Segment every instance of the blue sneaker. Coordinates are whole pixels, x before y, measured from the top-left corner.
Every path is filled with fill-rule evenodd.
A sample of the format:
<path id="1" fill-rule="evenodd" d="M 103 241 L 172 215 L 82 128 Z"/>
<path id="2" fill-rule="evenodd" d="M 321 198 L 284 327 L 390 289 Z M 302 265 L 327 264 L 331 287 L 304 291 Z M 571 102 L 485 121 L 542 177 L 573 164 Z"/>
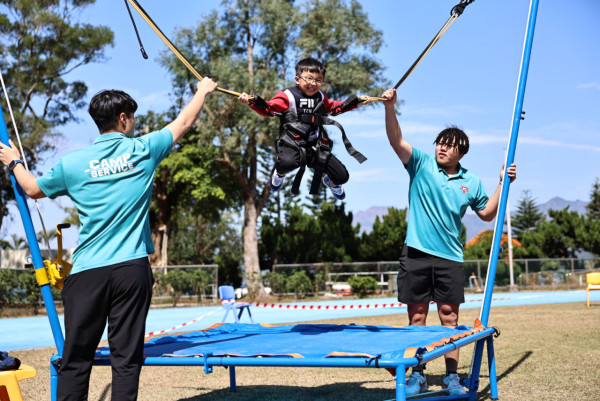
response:
<path id="1" fill-rule="evenodd" d="M 450 373 L 444 377 L 443 382 L 443 388 L 451 395 L 462 395 L 466 394 L 466 391 L 460 382 L 460 379 L 457 373 Z"/>
<path id="2" fill-rule="evenodd" d="M 273 192 L 279 191 L 278 190 L 282 187 L 284 180 L 285 176 L 280 176 L 277 172 L 276 170 L 275 170 L 269 182 L 270 187 Z"/>
<path id="3" fill-rule="evenodd" d="M 417 372 L 413 371 L 408 377 L 406 385 L 406 396 L 410 396 L 415 395 L 422 393 L 427 392 L 428 386 L 425 375 L 421 372 Z"/>
<path id="4" fill-rule="evenodd" d="M 331 186 L 330 178 L 326 175 L 324 175 L 323 178 L 323 182 L 331 191 L 335 198 L 339 200 L 344 200 L 345 198 L 345 193 L 341 185 L 335 187 Z"/>

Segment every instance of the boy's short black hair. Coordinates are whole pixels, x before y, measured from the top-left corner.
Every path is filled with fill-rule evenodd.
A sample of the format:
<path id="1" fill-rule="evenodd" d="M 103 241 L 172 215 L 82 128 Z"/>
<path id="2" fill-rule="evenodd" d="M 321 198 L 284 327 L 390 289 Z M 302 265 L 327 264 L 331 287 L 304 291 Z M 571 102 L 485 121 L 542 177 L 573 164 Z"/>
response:
<path id="1" fill-rule="evenodd" d="M 104 90 L 97 93 L 92 99 L 89 106 L 88 111 L 99 129 L 100 133 L 104 133 L 117 127 L 118 120 L 120 113 L 126 113 L 128 116 L 136 111 L 138 106 L 134 99 L 125 92 L 118 90 Z"/>
<path id="2" fill-rule="evenodd" d="M 314 58 L 309 57 L 299 61 L 296 65 L 295 69 L 296 73 L 296 76 L 300 76 L 303 71 L 314 73 L 321 73 L 325 77 L 326 69 L 322 63 L 318 60 Z"/>
<path id="3" fill-rule="evenodd" d="M 464 131 L 455 126 L 450 126 L 440 132 L 434 142 L 435 145 L 439 144 L 456 147 L 458 148 L 459 153 L 463 155 L 467 153 L 469 149 L 469 140 L 467 136 Z"/>

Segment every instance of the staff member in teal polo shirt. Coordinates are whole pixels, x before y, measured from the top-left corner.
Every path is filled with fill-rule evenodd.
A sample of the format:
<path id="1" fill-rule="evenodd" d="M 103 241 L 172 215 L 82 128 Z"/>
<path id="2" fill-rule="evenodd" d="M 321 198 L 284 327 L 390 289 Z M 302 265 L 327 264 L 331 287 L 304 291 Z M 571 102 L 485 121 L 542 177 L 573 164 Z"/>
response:
<path id="1" fill-rule="evenodd" d="M 23 167 L 17 147 L 10 141 L 10 147 L 0 144 L 0 159 L 6 166 L 10 165 L 19 183 L 27 195 L 35 199 L 46 197 L 68 196 L 77 208 L 80 220 L 79 244 L 73 254 L 73 269 L 65 281 L 62 296 L 64 305 L 65 343 L 58 375 L 57 400 L 87 400 L 90 375 L 95 352 L 107 322 L 112 371 L 112 400 L 137 400 L 139 376 L 143 362 L 143 342 L 146 320 L 151 298 L 153 281 L 148 255 L 154 252 L 149 223 L 149 208 L 156 168 L 197 119 L 202 109 L 207 95 L 215 90 L 217 85 L 208 77 L 197 83 L 195 95 L 173 122 L 162 129 L 133 139 L 137 104 L 127 93 L 117 90 L 105 90 L 95 95 L 90 102 L 89 111 L 101 134 L 92 145 L 64 156 L 50 171 L 37 179 Z"/>
<path id="2" fill-rule="evenodd" d="M 385 116 L 387 136 L 391 145 L 409 174 L 409 210 L 407 234 L 401 257 L 398 278 L 398 300 L 407 304 L 410 325 L 425 325 L 430 301 L 436 301 L 441 325 L 453 327 L 458 325 L 459 305 L 464 302 L 464 280 L 463 247 L 460 237 L 462 226 L 462 218 L 469 206 L 483 221 L 492 221 L 496 216 L 501 188 L 500 184 L 489 199 L 478 176 L 463 167 L 459 162 L 469 149 L 468 137 L 463 131 L 455 127 L 445 129 L 439 133 L 435 141 L 435 157 L 411 146 L 403 137 L 394 109 L 397 96 L 395 89 L 388 89 L 382 96 L 388 99 L 385 103 Z M 442 383 L 450 394 L 466 394 L 457 373 L 459 351 L 457 350 L 445 355 L 446 373 Z M 422 365 L 414 368 L 408 378 L 406 393 L 412 395 L 427 391 L 428 387 Z M 507 170 L 511 183 L 516 177 L 516 167 L 513 163 Z"/>

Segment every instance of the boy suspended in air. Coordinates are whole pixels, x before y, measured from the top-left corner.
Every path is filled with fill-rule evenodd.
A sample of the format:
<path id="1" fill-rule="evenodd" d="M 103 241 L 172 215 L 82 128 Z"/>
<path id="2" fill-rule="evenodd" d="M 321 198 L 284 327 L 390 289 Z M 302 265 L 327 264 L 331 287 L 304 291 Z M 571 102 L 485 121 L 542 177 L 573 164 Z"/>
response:
<path id="1" fill-rule="evenodd" d="M 247 104 L 260 115 L 271 117 L 276 115 L 280 117 L 280 137 L 277 142 L 275 167 L 269 183 L 272 191 L 278 191 L 282 186 L 286 175 L 299 168 L 293 183 L 292 193 L 298 194 L 300 181 L 307 166 L 314 170 L 310 194 L 317 194 L 320 184 L 321 176 L 324 183 L 338 200 L 345 199 L 345 193 L 342 187 L 349 179 L 349 173 L 340 160 L 331 153 L 333 143 L 322 125 L 336 125 L 342 132 L 343 141 L 347 151 L 360 163 L 367 160 L 362 154 L 354 149 L 347 138 L 341 125 L 330 119 L 329 114 L 334 116 L 356 108 L 361 101 L 354 95 L 345 101 L 330 100 L 320 89 L 324 80 L 326 69 L 321 62 L 313 58 L 306 58 L 299 61 L 296 66 L 295 86 L 277 92 L 271 100 L 265 101 L 256 95 L 251 101 L 246 93 L 242 93 L 239 99 L 242 103 Z M 370 103 L 371 99 L 367 98 L 363 104 Z"/>

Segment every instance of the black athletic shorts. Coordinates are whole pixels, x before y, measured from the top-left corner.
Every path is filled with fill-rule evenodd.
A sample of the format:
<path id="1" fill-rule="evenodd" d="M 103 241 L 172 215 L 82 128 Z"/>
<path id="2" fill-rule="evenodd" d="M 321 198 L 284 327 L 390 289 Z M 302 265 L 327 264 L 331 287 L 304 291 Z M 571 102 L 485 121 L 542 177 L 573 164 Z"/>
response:
<path id="1" fill-rule="evenodd" d="M 450 260 L 431 255 L 410 247 L 405 244 L 400 259 L 400 264 L 397 281 L 398 293 L 398 302 L 409 304 L 428 303 L 432 301 L 439 303 L 457 304 L 464 303 L 464 263 Z"/>

